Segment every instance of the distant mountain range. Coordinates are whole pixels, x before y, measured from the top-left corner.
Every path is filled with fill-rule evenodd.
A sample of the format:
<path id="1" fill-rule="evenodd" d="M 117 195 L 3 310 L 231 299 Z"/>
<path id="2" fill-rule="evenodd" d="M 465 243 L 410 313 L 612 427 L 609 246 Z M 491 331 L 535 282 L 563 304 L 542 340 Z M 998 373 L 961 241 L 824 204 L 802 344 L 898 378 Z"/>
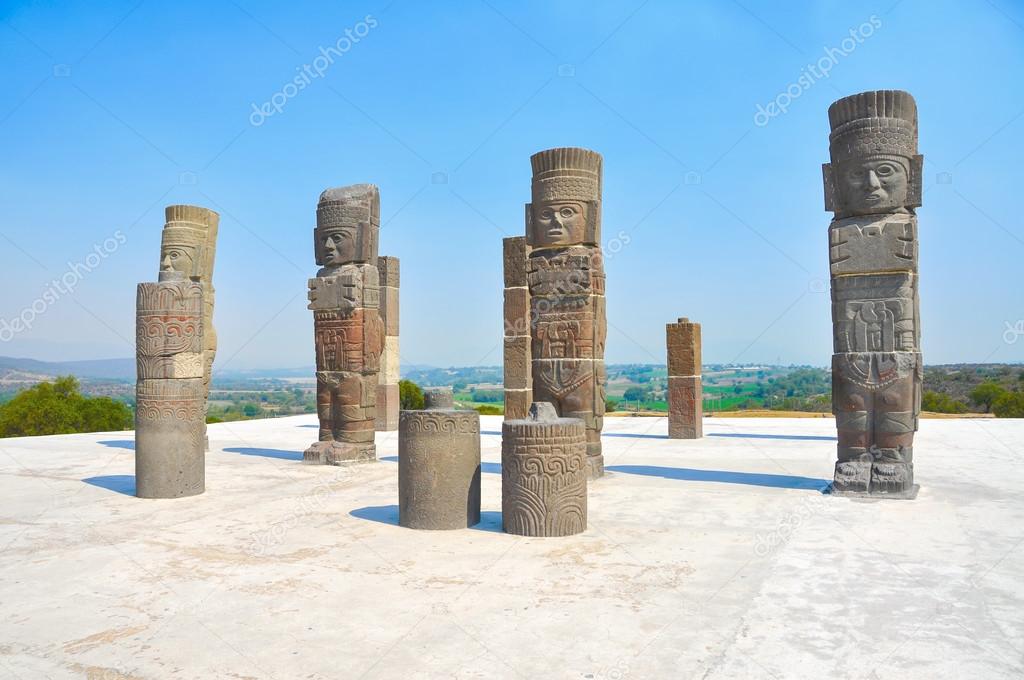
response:
<path id="1" fill-rule="evenodd" d="M 34 379 L 71 374 L 83 379 L 126 380 L 134 381 L 136 377 L 136 362 L 134 358 L 126 358 L 57 362 L 50 362 L 24 358 L 0 357 L 0 381 L 28 382 Z"/>
<path id="2" fill-rule="evenodd" d="M 134 382 L 136 378 L 136 359 L 130 358 L 53 362 L 32 359 L 0 356 L 0 383 L 33 383 L 60 375 L 74 375 L 81 380 L 125 381 Z M 315 367 L 310 365 L 305 367 L 269 369 L 254 369 L 215 371 L 215 377 L 240 379 L 312 377 L 315 373 Z M 402 366 L 402 373 L 434 370 L 431 366 L 421 365 Z"/>

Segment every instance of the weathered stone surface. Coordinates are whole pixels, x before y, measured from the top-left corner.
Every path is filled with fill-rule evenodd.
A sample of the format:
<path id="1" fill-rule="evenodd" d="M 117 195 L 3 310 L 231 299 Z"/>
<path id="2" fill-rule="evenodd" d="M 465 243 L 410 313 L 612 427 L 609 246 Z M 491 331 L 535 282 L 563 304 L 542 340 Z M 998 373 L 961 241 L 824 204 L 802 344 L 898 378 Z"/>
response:
<path id="1" fill-rule="evenodd" d="M 217 348 L 217 336 L 213 321 L 215 294 L 212 280 L 219 224 L 219 214 L 206 208 L 189 205 L 172 205 L 165 208 L 165 225 L 162 232 L 160 260 L 160 273 L 177 271 L 189 279 L 203 285 L 204 295 L 202 353 L 204 388 L 204 410 L 207 409 L 212 370 Z M 184 375 L 180 367 L 169 367 L 169 373 L 166 377 L 193 377 Z"/>
<path id="2" fill-rule="evenodd" d="M 669 438 L 678 439 L 697 439 L 703 436 L 702 382 L 700 376 L 685 377 L 677 376 L 669 376 L 668 381 L 669 423 Z"/>
<path id="3" fill-rule="evenodd" d="M 377 391 L 377 403 L 375 409 L 375 430 L 380 431 L 393 431 L 398 429 L 400 409 L 400 390 L 398 384 L 378 384 Z"/>
<path id="4" fill-rule="evenodd" d="M 584 532 L 587 527 L 587 486 L 588 470 L 586 450 L 586 427 L 580 419 L 558 417 L 554 405 L 544 402 L 534 402 L 526 419 L 504 421 L 502 428 L 502 505 L 503 527 L 507 533 L 528 536 L 566 536 Z"/>
<path id="5" fill-rule="evenodd" d="M 912 96 L 898 90 L 860 93 L 837 101 L 829 108 L 831 163 L 824 166 L 826 209 L 836 212 L 829 231 L 834 346 L 833 365 L 833 411 L 836 415 L 838 446 L 833 489 L 834 493 L 912 499 L 918 491 L 913 479 L 913 441 L 920 411 L 922 376 L 919 311 L 917 219 L 913 210 L 920 205 L 922 157 L 917 153 L 917 110 Z"/>
<path id="6" fill-rule="evenodd" d="M 700 323 L 691 323 L 685 316 L 674 323 L 667 324 L 666 328 L 668 359 L 668 376 L 692 376 L 701 374 L 701 360 L 702 352 Z"/>
<path id="7" fill-rule="evenodd" d="M 525 237 L 511 237 L 503 239 L 504 284 L 506 288 L 521 287 L 527 287 L 526 264 L 529 253 L 529 248 Z"/>
<path id="8" fill-rule="evenodd" d="M 503 248 L 505 275 L 505 335 L 516 342 L 506 342 L 506 366 L 514 369 L 527 362 L 530 370 L 524 385 L 532 388 L 532 401 L 551 403 L 560 416 L 581 418 L 586 426 L 588 469 L 594 478 L 603 474 L 600 433 L 604 403 L 604 352 L 606 339 L 605 278 L 600 247 L 601 155 L 580 148 L 555 148 L 532 155 L 531 203 L 526 205 L 526 238 L 506 239 Z M 506 419 L 523 418 L 525 403 L 518 391 L 525 382 L 515 369 L 506 385 Z M 524 350 L 520 339 L 529 336 L 529 352 Z"/>
<path id="9" fill-rule="evenodd" d="M 506 288 L 504 292 L 504 333 L 506 337 L 520 336 L 525 334 L 530 329 L 530 301 L 528 288 Z"/>
<path id="10" fill-rule="evenodd" d="M 317 410 L 320 423 L 319 440 L 304 452 L 304 462 L 337 465 L 376 459 L 374 437 L 381 354 L 385 344 L 385 328 L 380 316 L 380 273 L 377 268 L 377 242 L 379 226 L 379 192 L 374 185 L 361 184 L 324 191 L 320 198 L 314 240 L 316 260 L 321 267 L 315 278 L 309 280 L 309 307 L 313 312 L 317 375 Z"/>
<path id="11" fill-rule="evenodd" d="M 403 410 L 400 415 L 399 436 L 399 523 L 403 526 L 415 529 L 451 530 L 476 525 L 480 520 L 480 437 L 479 414 L 474 411 L 454 410 L 450 387 L 425 390 L 426 409 L 419 411 Z"/>
<path id="12" fill-rule="evenodd" d="M 204 439 L 206 394 L 202 348 L 204 308 L 203 285 L 188 279 L 179 271 L 161 271 L 161 283 L 139 283 L 137 291 L 137 355 L 138 377 L 136 392 L 136 495 L 143 498 L 172 498 L 201 494 L 205 487 Z"/>
<path id="13" fill-rule="evenodd" d="M 531 368 L 530 355 L 530 340 L 529 336 L 504 337 L 504 386 L 506 390 L 513 389 L 517 390 L 530 388 L 530 372 Z"/>
<path id="14" fill-rule="evenodd" d="M 666 325 L 668 378 L 669 425 L 669 438 L 694 439 L 702 437 L 703 405 L 701 377 L 701 326 L 685 317 Z"/>
<path id="15" fill-rule="evenodd" d="M 521 419 L 527 417 L 533 394 L 532 389 L 505 389 L 504 394 L 505 403 L 504 406 L 504 417 L 507 419 Z"/>

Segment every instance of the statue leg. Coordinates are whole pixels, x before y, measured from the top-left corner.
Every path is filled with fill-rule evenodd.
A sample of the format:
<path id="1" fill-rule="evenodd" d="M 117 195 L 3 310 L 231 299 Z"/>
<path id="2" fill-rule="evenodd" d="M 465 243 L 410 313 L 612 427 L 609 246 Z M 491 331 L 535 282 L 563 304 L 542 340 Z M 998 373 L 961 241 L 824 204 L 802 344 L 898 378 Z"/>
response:
<path id="1" fill-rule="evenodd" d="M 914 375 L 909 375 L 880 390 L 876 394 L 874 418 L 874 459 L 871 478 L 871 492 L 883 494 L 911 492 L 913 485 L 913 441 L 916 419 L 914 408 Z"/>
<path id="2" fill-rule="evenodd" d="M 332 406 L 333 402 L 333 391 L 330 385 L 325 381 L 318 377 L 317 386 L 317 411 L 319 423 L 319 441 L 329 441 L 333 440 Z"/>
<path id="3" fill-rule="evenodd" d="M 834 477 L 833 490 L 840 493 L 868 493 L 870 489 L 870 481 L 872 458 L 870 451 L 871 441 L 871 410 L 873 406 L 873 396 L 871 392 L 834 372 L 833 399 L 833 411 L 836 418 L 838 446 Z"/>

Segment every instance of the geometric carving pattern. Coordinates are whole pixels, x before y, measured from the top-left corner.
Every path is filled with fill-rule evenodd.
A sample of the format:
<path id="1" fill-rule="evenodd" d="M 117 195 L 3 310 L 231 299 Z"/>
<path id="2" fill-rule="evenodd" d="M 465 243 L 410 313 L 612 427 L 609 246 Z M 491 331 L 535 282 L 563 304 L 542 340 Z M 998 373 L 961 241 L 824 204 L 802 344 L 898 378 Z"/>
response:
<path id="1" fill-rule="evenodd" d="M 588 467 L 586 459 L 586 430 L 583 422 L 577 419 L 558 418 L 551 404 L 534 403 L 526 420 L 505 420 L 502 430 L 502 512 L 504 532 L 527 536 L 567 536 L 585 531 L 587 526 L 587 489 Z"/>
<path id="2" fill-rule="evenodd" d="M 418 529 L 460 529 L 480 522 L 480 437 L 479 414 L 474 411 L 461 411 L 452 409 L 450 388 L 427 390 L 425 411 L 401 411 L 399 427 L 399 522 L 401 526 Z"/>

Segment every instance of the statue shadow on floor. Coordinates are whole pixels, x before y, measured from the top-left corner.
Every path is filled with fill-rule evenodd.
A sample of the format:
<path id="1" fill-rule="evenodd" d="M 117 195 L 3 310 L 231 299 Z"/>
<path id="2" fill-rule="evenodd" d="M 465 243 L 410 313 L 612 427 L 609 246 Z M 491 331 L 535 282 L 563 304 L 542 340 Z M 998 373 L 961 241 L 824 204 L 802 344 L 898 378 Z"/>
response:
<path id="1" fill-rule="evenodd" d="M 708 433 L 704 436 L 715 437 L 761 439 L 784 440 L 799 440 L 822 441 L 837 441 L 837 437 L 833 436 L 793 435 L 760 434 L 740 433 Z"/>
<path id="2" fill-rule="evenodd" d="M 136 491 L 135 475 L 106 475 L 87 478 L 80 480 L 83 482 L 101 488 L 118 493 L 135 497 Z"/>
<path id="3" fill-rule="evenodd" d="M 303 459 L 303 452 L 277 449 L 244 447 L 229 447 L 222 450 L 227 453 L 236 453 L 249 456 L 255 456 L 301 462 Z"/>
<path id="4" fill-rule="evenodd" d="M 501 467 L 500 463 L 486 462 L 482 462 L 480 466 L 482 473 L 496 474 L 501 475 Z M 380 461 L 397 463 L 399 459 L 397 456 L 384 456 L 379 458 Z"/>
<path id="5" fill-rule="evenodd" d="M 384 505 L 382 506 L 368 506 L 352 510 L 349 514 L 358 519 L 399 526 L 399 505 Z M 467 528 L 471 530 L 501 533 L 502 529 L 501 511 L 481 511 L 481 521 L 477 524 Z"/>
<path id="6" fill-rule="evenodd" d="M 709 482 L 804 490 L 812 490 L 823 494 L 827 493 L 833 480 L 788 475 L 680 468 L 640 465 L 613 465 L 605 467 L 606 471 L 656 477 L 682 481 Z"/>
<path id="7" fill-rule="evenodd" d="M 135 444 L 134 440 L 105 440 L 97 442 L 104 446 L 131 450 L 135 450 Z"/>
<path id="8" fill-rule="evenodd" d="M 610 433 L 604 432 L 600 435 L 603 437 L 637 438 L 660 439 L 665 440 L 669 439 L 668 435 L 664 435 L 640 433 Z"/>

